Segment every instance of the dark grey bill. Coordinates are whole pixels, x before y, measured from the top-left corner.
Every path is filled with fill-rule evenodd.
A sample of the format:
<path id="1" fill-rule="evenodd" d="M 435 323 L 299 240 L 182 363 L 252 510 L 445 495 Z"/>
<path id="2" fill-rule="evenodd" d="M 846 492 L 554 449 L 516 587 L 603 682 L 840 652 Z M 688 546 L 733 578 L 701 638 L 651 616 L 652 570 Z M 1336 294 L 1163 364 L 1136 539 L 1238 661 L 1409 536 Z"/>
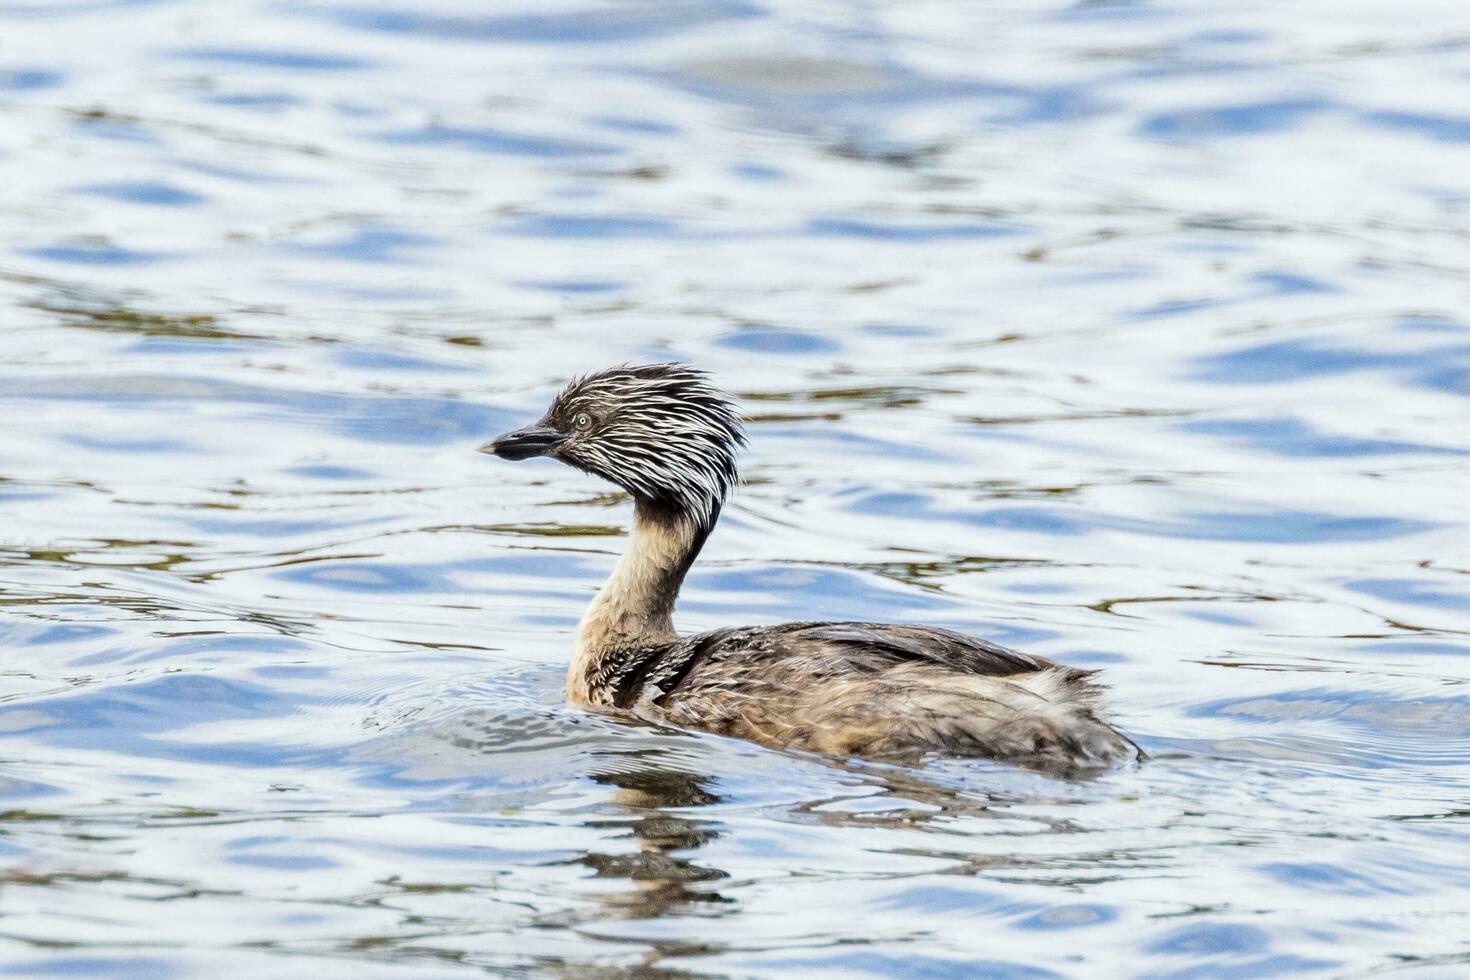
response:
<path id="1" fill-rule="evenodd" d="M 507 460 L 521 460 L 550 453 L 558 447 L 563 437 L 559 431 L 551 427 L 538 425 L 526 427 L 500 436 L 493 441 L 479 448 L 480 452 L 490 453 Z"/>

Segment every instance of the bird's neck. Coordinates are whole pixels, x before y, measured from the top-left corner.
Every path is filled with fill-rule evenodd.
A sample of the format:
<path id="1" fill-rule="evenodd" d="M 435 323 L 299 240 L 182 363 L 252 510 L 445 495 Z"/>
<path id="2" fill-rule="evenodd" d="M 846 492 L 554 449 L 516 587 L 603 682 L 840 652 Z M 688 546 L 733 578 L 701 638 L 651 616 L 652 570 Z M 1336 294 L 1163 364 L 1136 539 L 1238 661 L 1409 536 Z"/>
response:
<path id="1" fill-rule="evenodd" d="M 677 639 L 671 616 L 680 587 L 709 530 L 684 514 L 663 510 L 640 501 L 635 504 L 634 520 L 627 548 L 609 578 L 592 601 L 581 622 L 567 677 L 568 699 L 577 704 L 610 705 L 624 680 L 659 649 Z"/>

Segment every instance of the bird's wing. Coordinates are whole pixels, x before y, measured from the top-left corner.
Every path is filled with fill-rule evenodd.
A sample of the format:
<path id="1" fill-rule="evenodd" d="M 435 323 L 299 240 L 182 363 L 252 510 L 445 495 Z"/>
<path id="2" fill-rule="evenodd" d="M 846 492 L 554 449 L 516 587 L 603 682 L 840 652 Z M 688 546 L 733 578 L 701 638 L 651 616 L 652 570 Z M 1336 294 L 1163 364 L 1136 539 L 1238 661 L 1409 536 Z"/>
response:
<path id="1" fill-rule="evenodd" d="M 784 635 L 786 642 L 794 644 L 828 644 L 850 653 L 863 653 L 893 662 L 924 662 L 966 674 L 1001 676 L 1042 670 L 1053 666 L 1050 660 L 1014 650 L 980 638 L 950 630 L 924 626 L 845 622 L 841 623 L 796 623 L 768 628 L 773 635 Z"/>
<path id="2" fill-rule="evenodd" d="M 1005 676 L 1044 670 L 1055 666 L 1051 661 L 951 630 L 932 627 L 854 622 L 800 622 L 762 627 L 727 628 L 686 637 L 658 657 L 640 681 L 657 689 L 656 699 L 682 686 L 686 680 L 705 682 L 709 674 L 703 668 L 719 666 L 720 673 L 758 677 L 768 671 L 776 675 L 798 666 L 805 677 L 870 675 L 904 663 L 923 663 L 970 675 Z"/>

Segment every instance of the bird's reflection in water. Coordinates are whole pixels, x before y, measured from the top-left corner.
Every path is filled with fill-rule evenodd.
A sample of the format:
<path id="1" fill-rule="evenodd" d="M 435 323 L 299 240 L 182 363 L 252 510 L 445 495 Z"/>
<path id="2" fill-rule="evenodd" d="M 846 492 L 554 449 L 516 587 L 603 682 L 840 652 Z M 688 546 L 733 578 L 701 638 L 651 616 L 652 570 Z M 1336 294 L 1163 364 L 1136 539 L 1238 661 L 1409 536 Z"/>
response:
<path id="1" fill-rule="evenodd" d="M 709 788 L 710 777 L 674 768 L 654 758 L 623 756 L 611 761 L 605 771 L 591 775 L 597 783 L 617 787 L 608 803 L 617 815 L 589 821 L 588 826 L 624 830 L 620 837 L 636 842 L 637 851 L 612 854 L 590 852 L 576 860 L 594 871 L 598 878 L 628 880 L 630 890 L 597 895 L 611 917 L 645 918 L 713 912 L 734 903 L 710 884 L 730 876 L 724 871 L 701 864 L 684 855 L 705 846 L 719 835 L 716 824 L 676 812 L 719 803 L 722 799 Z"/>
<path id="2" fill-rule="evenodd" d="M 920 765 L 889 764 L 856 759 L 822 759 L 821 764 L 858 780 L 847 784 L 844 792 L 794 803 L 789 810 L 793 818 L 820 822 L 833 827 L 873 827 L 902 828 L 968 836 L 983 829 L 973 820 L 1024 828 L 1024 832 L 1074 833 L 1078 828 L 1068 819 L 1035 808 L 1069 805 L 1078 801 L 1086 786 L 1038 777 L 1020 768 L 998 765 L 980 769 L 930 768 Z M 999 828 L 989 827 L 982 832 L 995 833 Z"/>

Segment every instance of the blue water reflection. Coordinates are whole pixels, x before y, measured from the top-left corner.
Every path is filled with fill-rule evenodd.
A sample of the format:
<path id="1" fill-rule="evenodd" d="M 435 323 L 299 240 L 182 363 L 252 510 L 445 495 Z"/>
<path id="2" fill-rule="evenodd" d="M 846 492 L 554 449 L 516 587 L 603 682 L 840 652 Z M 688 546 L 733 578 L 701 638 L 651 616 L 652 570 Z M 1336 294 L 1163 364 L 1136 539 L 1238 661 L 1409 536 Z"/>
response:
<path id="1" fill-rule="evenodd" d="M 162 182 L 122 182 L 116 183 L 90 185 L 76 188 L 75 192 L 100 196 L 136 204 L 171 207 L 181 207 L 197 205 L 205 201 L 205 197 Z"/>
<path id="2" fill-rule="evenodd" d="M 409 261 L 415 250 L 440 244 L 435 238 L 386 228 L 358 228 L 339 241 L 316 244 L 297 243 L 287 247 L 297 256 L 369 263 L 403 263 Z"/>
<path id="3" fill-rule="evenodd" d="M 499 43 L 586 44 L 635 41 L 684 32 L 696 28 L 759 15 L 761 8 L 734 0 L 704 0 L 671 4 L 626 4 L 615 8 L 506 15 L 453 15 L 371 5 L 302 5 L 298 10 L 329 18 L 348 27 L 392 33 L 417 34 L 456 41 L 486 41 Z"/>
<path id="4" fill-rule="evenodd" d="M 1453 380 L 1470 371 L 1470 346 L 1461 345 L 1433 348 L 1411 353 L 1365 350 L 1310 341 L 1291 340 L 1267 343 L 1201 359 L 1196 378 L 1217 383 L 1282 383 L 1305 378 L 1329 376 L 1374 369 L 1405 369 L 1415 372 L 1418 384 L 1453 392 L 1458 388 Z"/>
<path id="5" fill-rule="evenodd" d="M 1263 102 L 1243 105 L 1213 106 L 1158 115 L 1144 122 L 1140 130 L 1145 136 L 1186 142 L 1210 138 L 1242 136 L 1286 131 L 1296 127 L 1309 117 L 1332 107 L 1329 101 L 1313 99 L 1295 99 Z"/>
<path id="6" fill-rule="evenodd" d="M 1181 428 L 1190 432 L 1216 436 L 1240 442 L 1258 451 L 1289 457 L 1349 457 L 1412 454 L 1445 455 L 1465 455 L 1467 451 L 1463 449 L 1427 445 L 1406 441 L 1323 434 L 1298 418 L 1253 418 L 1249 419 L 1197 420 L 1180 424 Z"/>
<path id="7" fill-rule="evenodd" d="M 373 63 L 362 58 L 329 55 L 307 52 L 270 49 L 219 47 L 182 48 L 171 53 L 172 57 L 184 60 L 208 62 L 244 67 L 316 72 L 357 70 L 371 67 Z"/>
<path id="8" fill-rule="evenodd" d="M 551 158 L 594 156 L 618 153 L 620 148 L 613 145 L 591 142 L 539 137 L 490 129 L 473 129 L 450 127 L 436 124 L 422 129 L 379 133 L 372 138 L 385 143 L 418 146 L 455 146 L 484 153 Z"/>
<path id="9" fill-rule="evenodd" d="M 171 258 L 168 253 L 131 249 L 107 242 L 81 242 L 74 244 L 61 244 L 25 249 L 24 254 L 43 260 L 74 265 L 127 266 L 152 264 Z"/>
<path id="10" fill-rule="evenodd" d="M 1039 506 L 1001 506 L 975 510 L 937 507 L 931 498 L 921 494 L 881 492 L 867 495 L 847 507 L 854 513 L 962 523 L 977 527 L 993 527 L 1050 535 L 1079 535 L 1100 529 L 1160 537 L 1243 542 L 1317 544 L 1390 539 L 1421 533 L 1435 528 L 1437 523 L 1386 516 L 1354 516 L 1305 511 L 1184 513 L 1171 520 L 1149 520 Z"/>
<path id="11" fill-rule="evenodd" d="M 60 72 L 43 69 L 12 69 L 10 70 L 0 70 L 0 90 L 23 91 L 55 88 L 63 82 L 65 75 Z"/>
<path id="12" fill-rule="evenodd" d="M 1374 125 L 1396 130 L 1400 130 L 1446 142 L 1470 142 L 1470 118 L 1397 111 L 1379 111 L 1365 114 L 1364 119 Z"/>

